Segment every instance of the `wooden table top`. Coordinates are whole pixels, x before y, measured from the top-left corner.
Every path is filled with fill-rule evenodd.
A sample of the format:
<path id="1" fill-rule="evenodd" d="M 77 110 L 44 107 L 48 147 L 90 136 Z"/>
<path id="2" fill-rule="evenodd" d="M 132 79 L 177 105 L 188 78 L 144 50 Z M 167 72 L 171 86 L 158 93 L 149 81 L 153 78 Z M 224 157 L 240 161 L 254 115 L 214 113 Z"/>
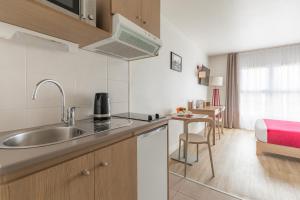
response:
<path id="1" fill-rule="evenodd" d="M 206 106 L 208 107 L 194 108 L 190 109 L 193 110 L 197 110 L 201 111 L 202 110 L 209 111 L 213 111 L 217 110 L 221 108 L 224 108 L 226 106 Z"/>
<path id="2" fill-rule="evenodd" d="M 196 108 L 191 108 L 188 110 L 195 114 L 207 114 L 211 116 L 214 115 L 216 115 L 225 110 L 225 106 L 210 106 L 206 107 Z"/>
<path id="3" fill-rule="evenodd" d="M 208 118 L 208 115 L 202 114 L 191 114 L 191 116 L 185 116 L 187 115 L 183 116 L 178 116 L 178 114 L 172 114 L 171 117 L 171 119 L 176 120 L 186 121 L 199 119 Z"/>

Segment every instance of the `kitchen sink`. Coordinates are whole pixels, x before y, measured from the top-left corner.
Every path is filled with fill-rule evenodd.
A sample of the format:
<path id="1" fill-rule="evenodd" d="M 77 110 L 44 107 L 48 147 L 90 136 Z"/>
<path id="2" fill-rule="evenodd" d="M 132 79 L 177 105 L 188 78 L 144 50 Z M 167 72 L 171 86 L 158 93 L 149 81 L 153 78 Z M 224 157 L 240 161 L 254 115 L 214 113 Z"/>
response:
<path id="1" fill-rule="evenodd" d="M 0 148 L 29 148 L 45 146 L 64 142 L 72 140 L 83 136 L 87 134 L 88 133 L 80 129 L 73 127 L 51 127 L 53 128 L 49 128 L 39 129 L 35 130 L 26 132 L 22 132 L 9 137 L 2 140 L 0 144 Z"/>

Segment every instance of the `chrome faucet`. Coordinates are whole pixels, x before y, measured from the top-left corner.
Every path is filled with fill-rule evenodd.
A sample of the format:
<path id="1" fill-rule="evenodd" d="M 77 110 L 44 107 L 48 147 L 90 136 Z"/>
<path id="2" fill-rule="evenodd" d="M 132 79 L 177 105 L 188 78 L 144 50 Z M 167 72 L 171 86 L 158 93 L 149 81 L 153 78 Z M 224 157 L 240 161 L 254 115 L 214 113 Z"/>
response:
<path id="1" fill-rule="evenodd" d="M 76 107 L 69 107 L 67 111 L 67 117 L 68 125 L 71 126 L 75 126 L 75 111 Z"/>
<path id="2" fill-rule="evenodd" d="M 40 86 L 46 83 L 51 83 L 55 85 L 59 90 L 61 94 L 62 98 L 61 118 L 61 122 L 62 122 L 68 125 L 69 126 L 74 126 L 75 124 L 75 107 L 72 107 L 68 108 L 67 112 L 67 116 L 65 116 L 65 93 L 61 84 L 58 82 L 54 80 L 48 79 L 44 79 L 37 83 L 34 91 L 32 96 L 32 100 L 36 100 L 38 89 L 39 91 Z"/>

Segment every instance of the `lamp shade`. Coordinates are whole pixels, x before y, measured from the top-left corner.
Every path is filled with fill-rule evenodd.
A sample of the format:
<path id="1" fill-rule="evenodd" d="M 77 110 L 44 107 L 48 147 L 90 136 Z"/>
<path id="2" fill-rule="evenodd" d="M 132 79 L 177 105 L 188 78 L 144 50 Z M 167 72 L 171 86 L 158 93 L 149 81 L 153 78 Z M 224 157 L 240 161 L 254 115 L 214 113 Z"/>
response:
<path id="1" fill-rule="evenodd" d="M 223 85 L 223 77 L 221 76 L 214 76 L 216 77 L 212 77 L 210 83 L 211 86 L 220 87 L 224 86 Z"/>

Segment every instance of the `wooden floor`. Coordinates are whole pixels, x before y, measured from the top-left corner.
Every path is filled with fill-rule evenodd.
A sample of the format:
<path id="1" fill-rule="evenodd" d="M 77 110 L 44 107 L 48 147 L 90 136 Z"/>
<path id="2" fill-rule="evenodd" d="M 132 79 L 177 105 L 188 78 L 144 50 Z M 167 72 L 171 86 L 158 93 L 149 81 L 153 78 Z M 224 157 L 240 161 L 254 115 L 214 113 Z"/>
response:
<path id="1" fill-rule="evenodd" d="M 170 179 L 170 196 L 169 200 L 238 200 L 238 198 L 233 197 L 218 191 L 216 191 L 200 184 L 194 182 L 172 174 L 171 173 L 169 177 Z"/>
<path id="2" fill-rule="evenodd" d="M 205 145 L 200 148 L 200 161 L 193 166 L 189 166 L 187 177 L 200 182 L 221 190 L 238 196 L 245 199 L 280 200 L 293 200 L 300 199 L 300 160 L 285 157 L 270 155 L 263 155 L 259 157 L 256 156 L 255 147 L 255 137 L 253 132 L 238 130 L 233 130 L 225 129 L 225 135 L 222 135 L 221 140 L 217 140 L 216 146 L 212 147 L 216 176 L 212 179 L 207 147 Z M 170 171 L 183 175 L 183 164 L 179 163 L 175 161 L 171 161 L 170 166 Z M 191 145 L 189 152 L 196 153 L 196 147 Z"/>

